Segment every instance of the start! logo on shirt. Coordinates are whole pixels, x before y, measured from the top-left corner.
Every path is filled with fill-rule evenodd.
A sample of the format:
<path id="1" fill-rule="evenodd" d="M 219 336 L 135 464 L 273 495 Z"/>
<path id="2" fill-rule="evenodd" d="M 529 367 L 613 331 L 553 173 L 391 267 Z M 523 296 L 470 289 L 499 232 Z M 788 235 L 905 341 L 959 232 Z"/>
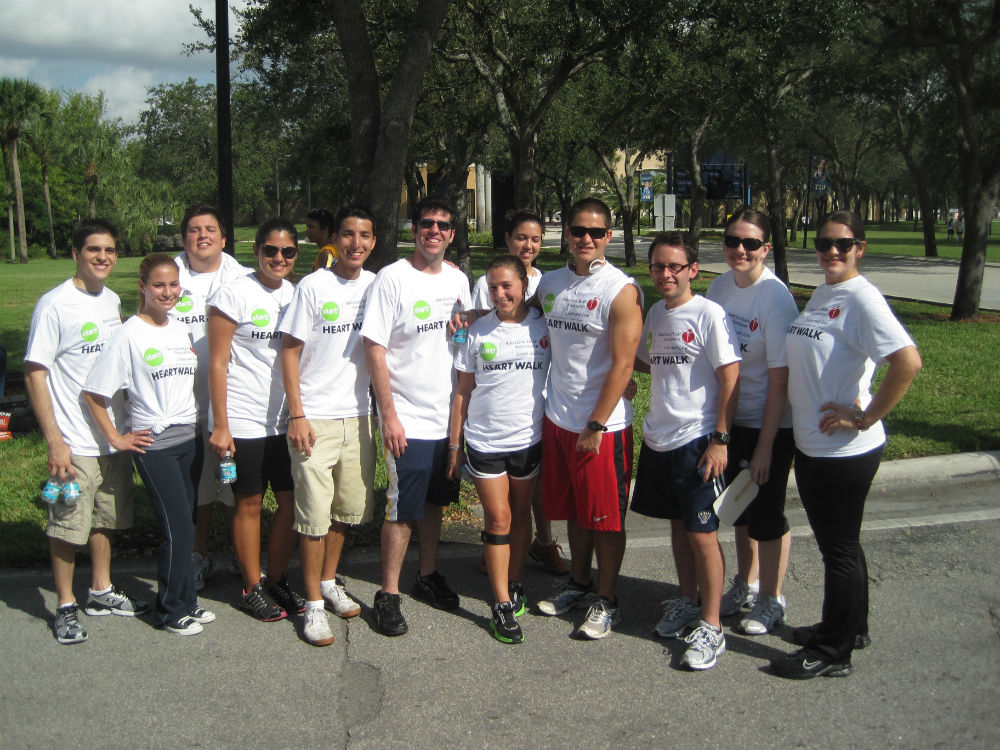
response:
<path id="1" fill-rule="evenodd" d="M 340 306 L 335 302 L 330 301 L 324 304 L 321 309 L 321 314 L 324 320 L 331 322 L 336 321 L 340 315 Z"/>
<path id="2" fill-rule="evenodd" d="M 491 361 L 497 356 L 497 348 L 495 344 L 487 341 L 482 343 L 480 347 L 480 356 L 485 361 Z"/>
<path id="3" fill-rule="evenodd" d="M 427 302 L 423 300 L 417 300 L 413 306 L 413 312 L 416 318 L 421 320 L 425 320 L 431 315 L 431 305 Z"/>
<path id="4" fill-rule="evenodd" d="M 162 352 L 154 348 L 148 348 L 142 355 L 147 366 L 152 367 L 156 367 L 162 364 L 164 360 Z"/>
<path id="5" fill-rule="evenodd" d="M 253 325 L 261 328 L 266 327 L 270 324 L 271 319 L 269 314 L 264 308 L 258 308 L 251 313 L 251 321 Z"/>
<path id="6" fill-rule="evenodd" d="M 95 322 L 86 322 L 81 326 L 80 333 L 81 336 L 85 342 L 92 343 L 98 339 L 100 334 L 100 328 Z"/>
<path id="7" fill-rule="evenodd" d="M 188 294 L 180 297 L 176 304 L 174 309 L 178 312 L 183 313 L 187 313 L 193 308 L 194 304 L 193 300 Z"/>

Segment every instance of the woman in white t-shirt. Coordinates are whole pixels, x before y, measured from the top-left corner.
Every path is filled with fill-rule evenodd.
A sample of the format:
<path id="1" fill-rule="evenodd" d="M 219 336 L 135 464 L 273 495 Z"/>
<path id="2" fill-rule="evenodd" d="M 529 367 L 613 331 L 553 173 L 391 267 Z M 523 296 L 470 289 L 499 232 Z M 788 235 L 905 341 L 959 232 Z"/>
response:
<path id="1" fill-rule="evenodd" d="M 134 452 L 133 458 L 165 535 L 160 546 L 157 599 L 153 617 L 157 626 L 182 636 L 201 633 L 203 624 L 214 621 L 215 615 L 198 606 L 191 558 L 194 539 L 195 488 L 201 471 L 202 449 L 196 430 L 197 411 L 194 394 L 197 360 L 186 325 L 167 317 L 180 295 L 179 271 L 172 257 L 165 254 L 151 254 L 139 266 L 140 311 L 118 328 L 88 375 L 83 397 L 102 433 L 116 450 Z M 106 401 L 122 389 L 127 392 L 131 431 L 121 435 L 107 415 Z"/>
<path id="2" fill-rule="evenodd" d="M 804 679 L 821 675 L 844 676 L 852 672 L 851 657 L 853 649 L 867 645 L 868 575 L 859 536 L 865 501 L 882 455 L 886 435 L 881 421 L 906 393 L 922 363 L 914 343 L 876 287 L 860 275 L 859 264 L 866 248 L 864 226 L 854 213 L 838 210 L 820 221 L 814 243 L 826 283 L 817 287 L 802 313 L 789 327 L 786 343 L 795 446 L 795 472 L 798 489 L 825 566 L 823 615 L 819 624 L 795 629 L 793 639 L 805 648 L 772 660 L 771 669 L 781 676 Z M 888 363 L 884 378 L 874 395 L 869 388 L 878 364 Z"/>
<path id="3" fill-rule="evenodd" d="M 218 456 L 232 455 L 238 475 L 232 485 L 236 507 L 233 523 L 233 545 L 245 585 L 238 605 L 261 621 L 270 622 L 304 612 L 304 600 L 289 587 L 286 570 L 297 537 L 293 531 L 294 493 L 286 438 L 288 413 L 283 386 L 280 357 L 282 342 L 278 328 L 282 314 L 292 298 L 294 289 L 286 278 L 292 273 L 298 249 L 296 228 L 287 219 L 276 217 L 264 221 L 257 230 L 254 251 L 258 270 L 219 289 L 208 302 L 209 384 L 211 407 L 210 446 Z M 268 553 L 268 579 L 264 582 L 260 566 L 260 523 L 262 498 L 269 483 L 279 506 L 271 524 Z"/>
<path id="4" fill-rule="evenodd" d="M 525 611 L 525 596 L 521 578 L 531 532 L 530 508 L 541 460 L 541 437 L 544 412 L 543 392 L 550 358 L 547 326 L 540 311 L 525 304 L 527 281 L 526 266 L 510 255 L 495 258 L 485 271 L 493 312 L 470 325 L 467 345 L 460 347 L 455 357 L 457 381 L 449 426 L 449 459 L 448 476 L 457 478 L 461 463 L 461 441 L 464 424 L 466 462 L 484 510 L 484 555 L 494 594 L 491 627 L 493 636 L 504 643 L 521 643 L 524 636 L 515 618 Z"/>
<path id="5" fill-rule="evenodd" d="M 788 288 L 764 265 L 771 248 L 768 217 L 758 210 L 747 208 L 734 213 L 726 226 L 723 240 L 725 261 L 731 270 L 711 282 L 705 295 L 725 309 L 741 347 L 739 398 L 728 449 L 727 484 L 733 481 L 744 463 L 759 488 L 756 498 L 735 524 L 738 568 L 731 588 L 723 596 L 719 614 L 724 617 L 751 610 L 739 623 L 739 629 L 750 635 L 763 635 L 785 620 L 785 601 L 781 593 L 790 547 L 789 525 L 784 511 L 787 482 L 794 452 L 790 409 L 787 400 L 788 371 L 785 350 L 786 329 L 799 312 Z"/>

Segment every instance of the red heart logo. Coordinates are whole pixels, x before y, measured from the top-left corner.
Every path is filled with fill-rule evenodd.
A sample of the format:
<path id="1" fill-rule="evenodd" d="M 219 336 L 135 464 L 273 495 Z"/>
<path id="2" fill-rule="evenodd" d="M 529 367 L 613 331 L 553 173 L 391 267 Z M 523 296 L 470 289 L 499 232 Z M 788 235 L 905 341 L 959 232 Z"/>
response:
<path id="1" fill-rule="evenodd" d="M 837 318 L 840 314 L 840 307 L 836 306 L 829 310 L 828 315 L 831 320 Z"/>
<path id="2" fill-rule="evenodd" d="M 685 343 L 691 343 L 694 339 L 694 335 L 693 330 L 689 329 L 682 334 L 682 338 Z"/>
<path id="3" fill-rule="evenodd" d="M 543 336 L 539 341 L 539 345 L 543 350 L 548 348 L 549 344 L 549 340 L 547 336 Z"/>
<path id="4" fill-rule="evenodd" d="M 751 332 L 756 331 L 759 326 L 758 320 L 756 318 L 752 320 L 751 320 L 749 324 L 749 328 Z"/>
<path id="5" fill-rule="evenodd" d="M 598 298 L 594 298 L 589 300 L 586 305 L 588 310 L 592 311 L 596 308 L 598 304 Z"/>

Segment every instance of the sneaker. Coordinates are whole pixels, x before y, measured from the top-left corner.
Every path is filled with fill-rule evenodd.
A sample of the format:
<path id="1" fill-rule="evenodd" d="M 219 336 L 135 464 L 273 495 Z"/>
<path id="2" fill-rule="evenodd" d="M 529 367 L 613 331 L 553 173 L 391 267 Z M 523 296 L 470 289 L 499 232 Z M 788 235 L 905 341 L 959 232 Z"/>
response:
<path id="1" fill-rule="evenodd" d="M 757 599 L 750 613 L 740 621 L 738 628 L 741 632 L 750 635 L 760 635 L 767 634 L 777 625 L 784 624 L 786 617 L 786 602 L 782 594 L 776 598 L 766 594 L 761 594 Z"/>
<path id="2" fill-rule="evenodd" d="M 720 616 L 725 617 L 732 616 L 743 610 L 750 610 L 753 606 L 759 590 L 759 580 L 750 586 L 737 573 L 732 580 L 732 586 L 722 597 L 720 605 Z"/>
<path id="3" fill-rule="evenodd" d="M 695 630 L 684 639 L 689 645 L 681 659 L 680 665 L 692 670 L 706 670 L 716 665 L 718 656 L 725 651 L 726 647 L 725 639 L 721 629 L 718 630 L 701 620 Z"/>
<path id="4" fill-rule="evenodd" d="M 792 641 L 796 644 L 802 646 L 808 646 L 810 641 L 820 625 L 820 622 L 810 626 L 802 626 L 794 628 L 791 635 Z M 860 633 L 855 637 L 854 650 L 860 650 L 865 648 L 871 644 L 871 639 L 868 633 Z"/>
<path id="5" fill-rule="evenodd" d="M 539 611 L 543 614 L 551 616 L 560 615 L 576 607 L 588 604 L 595 595 L 591 590 L 591 585 L 583 586 L 571 578 L 548 599 L 540 601 L 538 605 Z"/>
<path id="6" fill-rule="evenodd" d="M 611 634 L 612 627 L 620 621 L 620 610 L 616 603 L 604 597 L 598 597 L 591 604 L 588 610 L 586 619 L 577 630 L 578 635 L 584 638 L 594 640 L 605 638 Z"/>
<path id="7" fill-rule="evenodd" d="M 88 634 L 79 621 L 79 605 L 74 602 L 73 604 L 58 608 L 56 614 L 54 625 L 54 633 L 58 642 L 62 644 L 72 644 L 81 643 L 87 640 Z"/>
<path id="8" fill-rule="evenodd" d="M 239 601 L 239 606 L 262 622 L 271 622 L 287 618 L 286 610 L 268 600 L 260 581 L 248 591 L 244 591 Z"/>
<path id="9" fill-rule="evenodd" d="M 536 536 L 529 549 L 530 558 L 540 563 L 549 574 L 556 575 L 566 575 L 569 571 L 569 567 L 562 555 L 562 547 L 554 539 L 547 544 L 539 541 Z"/>
<path id="10" fill-rule="evenodd" d="M 770 665 L 773 672 L 780 676 L 792 679 L 810 679 L 818 676 L 845 677 L 851 674 L 853 667 L 849 661 L 839 662 L 833 662 L 804 648 L 793 653 L 784 655 L 771 660 Z"/>
<path id="11" fill-rule="evenodd" d="M 678 636 L 688 627 L 696 627 L 700 619 L 701 613 L 701 608 L 693 603 L 687 595 L 679 598 L 664 600 L 662 604 L 664 608 L 664 613 L 654 629 L 654 634 L 663 638 L 674 638 Z"/>
<path id="12" fill-rule="evenodd" d="M 150 609 L 147 602 L 133 599 L 113 585 L 111 591 L 96 596 L 92 591 L 88 596 L 87 602 L 84 610 L 87 615 L 94 616 L 102 616 L 112 614 L 130 617 L 144 614 Z"/>
<path id="13" fill-rule="evenodd" d="M 206 624 L 214 622 L 216 619 L 216 615 L 212 612 L 205 609 L 199 606 L 197 606 L 190 611 L 189 610 L 188 616 L 200 624 Z"/>
<path id="14" fill-rule="evenodd" d="M 322 596 L 327 606 L 333 613 L 342 618 L 349 618 L 354 617 L 360 614 L 361 608 L 359 604 L 349 597 L 343 585 L 339 582 L 335 581 L 332 586 L 322 587 Z"/>
<path id="15" fill-rule="evenodd" d="M 423 576 L 418 575 L 412 590 L 413 597 L 424 601 L 434 607 L 443 610 L 452 610 L 459 606 L 459 596 L 449 588 L 445 578 L 435 570 L 430 574 Z"/>
<path id="16" fill-rule="evenodd" d="M 191 616 L 183 616 L 176 621 L 164 625 L 162 628 L 168 632 L 183 636 L 197 635 L 203 631 L 203 625 Z"/>
<path id="17" fill-rule="evenodd" d="M 494 638 L 503 643 L 511 644 L 522 643 L 524 639 L 522 630 L 516 619 L 512 602 L 495 603 L 491 606 L 492 614 L 490 625 L 490 630 Z"/>
<path id="18" fill-rule="evenodd" d="M 509 582 L 508 588 L 511 604 L 512 602 L 515 617 L 522 616 L 526 611 L 526 600 L 524 592 L 524 585 L 520 582 Z"/>
<path id="19" fill-rule="evenodd" d="M 325 610 L 321 607 L 306 609 L 304 620 L 304 626 L 303 630 L 305 638 L 309 643 L 315 646 L 326 646 L 334 643 L 334 637 L 328 622 Z"/>
<path id="20" fill-rule="evenodd" d="M 194 573 L 194 583 L 196 591 L 201 591 L 204 587 L 214 568 L 214 562 L 210 556 L 204 556 L 197 552 L 192 552 L 192 565 Z"/>
<path id="21" fill-rule="evenodd" d="M 291 589 L 287 579 L 287 573 L 277 581 L 272 583 L 265 582 L 266 590 L 270 597 L 288 613 L 297 614 L 302 614 L 305 610 L 305 600 Z"/>
<path id="22" fill-rule="evenodd" d="M 376 629 L 383 635 L 391 637 L 403 635 L 408 631 L 408 626 L 401 612 L 400 606 L 401 598 L 399 594 L 388 594 L 380 591 L 375 594 L 374 603 L 374 612 Z"/>

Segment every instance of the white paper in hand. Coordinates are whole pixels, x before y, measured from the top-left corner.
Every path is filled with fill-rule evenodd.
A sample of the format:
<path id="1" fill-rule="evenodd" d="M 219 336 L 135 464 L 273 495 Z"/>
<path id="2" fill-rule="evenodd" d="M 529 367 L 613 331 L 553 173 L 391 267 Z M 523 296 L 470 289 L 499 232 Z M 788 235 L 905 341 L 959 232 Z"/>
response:
<path id="1" fill-rule="evenodd" d="M 756 497 L 759 487 L 751 478 L 749 470 L 744 468 L 733 481 L 717 499 L 714 504 L 714 510 L 720 521 L 720 525 L 730 526 L 746 509 Z"/>

